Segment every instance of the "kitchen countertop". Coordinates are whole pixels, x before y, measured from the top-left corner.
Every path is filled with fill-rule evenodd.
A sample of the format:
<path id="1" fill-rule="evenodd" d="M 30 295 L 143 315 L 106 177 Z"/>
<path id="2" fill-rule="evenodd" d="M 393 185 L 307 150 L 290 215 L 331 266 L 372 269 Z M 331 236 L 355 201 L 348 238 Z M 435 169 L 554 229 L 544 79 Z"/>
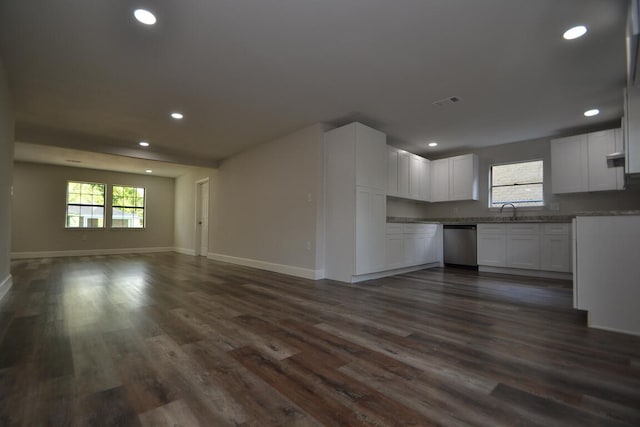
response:
<path id="1" fill-rule="evenodd" d="M 612 210 L 610 211 L 593 211 L 577 212 L 575 216 L 617 216 L 640 215 L 640 210 Z"/>
<path id="2" fill-rule="evenodd" d="M 491 223 L 567 223 L 571 222 L 574 217 L 573 215 L 547 215 L 545 216 L 523 216 L 513 219 L 509 216 L 475 217 L 461 217 L 439 218 L 416 218 L 394 217 L 387 217 L 387 223 L 432 223 L 455 224 L 468 224 Z"/>
<path id="3" fill-rule="evenodd" d="M 431 223 L 454 224 L 503 223 L 569 223 L 577 216 L 627 216 L 640 215 L 640 210 L 605 210 L 601 211 L 588 211 L 578 212 L 574 215 L 539 215 L 519 216 L 514 219 L 510 216 L 463 217 L 435 218 L 418 218 L 396 217 L 387 217 L 387 223 Z"/>

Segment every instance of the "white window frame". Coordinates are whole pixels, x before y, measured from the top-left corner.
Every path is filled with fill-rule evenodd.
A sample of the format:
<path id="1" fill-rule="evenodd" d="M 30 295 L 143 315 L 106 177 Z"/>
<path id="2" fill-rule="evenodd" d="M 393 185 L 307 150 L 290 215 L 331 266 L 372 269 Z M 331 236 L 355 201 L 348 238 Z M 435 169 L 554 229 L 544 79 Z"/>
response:
<path id="1" fill-rule="evenodd" d="M 115 230 L 139 230 L 146 229 L 147 225 L 147 191 L 146 187 L 134 185 L 126 184 L 112 184 L 110 190 L 111 190 L 109 222 L 110 224 L 110 229 Z M 141 207 L 133 206 L 115 205 L 113 196 L 115 187 L 125 187 L 137 189 L 141 189 L 144 191 L 143 202 L 143 206 Z M 143 209 L 142 227 L 133 227 L 129 226 L 125 227 L 121 226 L 116 226 L 114 227 L 113 223 L 114 219 L 113 215 L 113 211 L 114 207 L 116 209 L 120 208 L 129 209 Z M 121 218 L 115 218 L 117 220 Z"/>
<path id="2" fill-rule="evenodd" d="M 65 229 L 72 230 L 101 230 L 106 228 L 107 213 L 106 210 L 107 186 L 105 183 L 81 181 L 77 180 L 67 180 L 66 185 L 65 214 L 64 220 L 65 222 Z M 77 227 L 69 226 L 69 206 L 76 206 L 80 208 L 85 207 L 101 207 L 103 210 L 102 227 L 97 227 L 79 226 Z M 70 203 L 69 198 L 69 188 L 71 183 L 80 184 L 84 184 L 99 185 L 103 187 L 103 204 Z"/>

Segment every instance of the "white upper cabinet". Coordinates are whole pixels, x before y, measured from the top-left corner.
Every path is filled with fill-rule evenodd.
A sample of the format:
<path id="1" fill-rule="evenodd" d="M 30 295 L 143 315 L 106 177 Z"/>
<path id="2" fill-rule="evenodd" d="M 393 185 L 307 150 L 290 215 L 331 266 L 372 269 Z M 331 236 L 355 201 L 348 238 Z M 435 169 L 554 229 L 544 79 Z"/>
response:
<path id="1" fill-rule="evenodd" d="M 449 188 L 449 200 L 478 200 L 478 159 L 476 155 L 472 154 L 465 155 L 449 158 L 449 173 L 450 177 Z"/>
<path id="2" fill-rule="evenodd" d="M 397 196 L 398 194 L 398 177 L 399 173 L 398 168 L 398 163 L 399 150 L 391 146 L 387 146 L 387 151 L 388 155 L 387 162 L 387 183 L 388 187 L 387 192 L 388 195 Z"/>
<path id="3" fill-rule="evenodd" d="M 586 168 L 588 151 L 586 141 L 586 134 L 551 140 L 551 181 L 553 193 L 566 193 L 587 191 L 588 185 L 588 177 Z"/>
<path id="4" fill-rule="evenodd" d="M 429 160 L 394 147 L 387 146 L 387 194 L 391 196 L 417 200 L 428 201 L 430 192 L 429 185 Z"/>
<path id="5" fill-rule="evenodd" d="M 609 130 L 587 134 L 588 156 L 588 187 L 589 191 L 594 191 L 613 190 L 617 189 L 617 182 L 618 168 L 610 168 L 607 166 L 606 155 L 616 152 L 616 147 L 615 130 Z"/>
<path id="6" fill-rule="evenodd" d="M 442 201 L 471 200 L 478 200 L 478 159 L 476 154 L 468 154 L 444 159 L 435 160 L 431 162 L 431 201 L 435 202 Z"/>
<path id="7" fill-rule="evenodd" d="M 419 156 L 411 154 L 410 156 L 409 173 L 409 195 L 411 199 L 420 200 L 420 181 L 424 179 L 423 169 L 422 164 L 422 158 Z"/>
<path id="8" fill-rule="evenodd" d="M 409 190 L 410 176 L 410 154 L 407 152 L 402 150 L 398 150 L 398 189 L 397 196 L 402 197 L 408 198 L 410 194 Z"/>
<path id="9" fill-rule="evenodd" d="M 421 171 L 422 175 L 419 182 L 420 185 L 419 190 L 419 199 L 425 201 L 431 201 L 431 186 L 430 163 L 431 163 L 428 159 L 420 158 L 422 165 Z"/>
<path id="10" fill-rule="evenodd" d="M 553 193 L 571 193 L 622 189 L 624 181 L 623 172 L 623 167 L 609 168 L 606 161 L 606 155 L 622 150 L 622 140 L 619 128 L 551 140 L 551 181 Z"/>
<path id="11" fill-rule="evenodd" d="M 449 159 L 440 159 L 438 160 L 431 161 L 431 201 L 434 202 L 445 201 L 449 200 Z"/>
<path id="12" fill-rule="evenodd" d="M 356 185 L 386 191 L 387 187 L 386 178 L 386 174 L 380 171 L 386 171 L 385 160 L 387 156 L 386 149 L 386 134 L 358 123 L 347 126 L 353 126 L 355 133 L 355 141 Z"/>
<path id="13" fill-rule="evenodd" d="M 441 201 L 468 200 L 478 200 L 478 159 L 476 154 L 470 154 L 431 161 L 411 153 L 392 147 L 387 147 L 387 195 L 415 200 L 436 202 Z"/>

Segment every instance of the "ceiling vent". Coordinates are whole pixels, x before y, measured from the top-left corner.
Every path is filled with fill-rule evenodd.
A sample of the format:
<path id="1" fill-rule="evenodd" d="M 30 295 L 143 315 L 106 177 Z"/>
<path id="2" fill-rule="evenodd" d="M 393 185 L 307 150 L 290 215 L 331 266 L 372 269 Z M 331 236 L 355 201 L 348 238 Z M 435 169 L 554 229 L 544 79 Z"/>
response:
<path id="1" fill-rule="evenodd" d="M 454 96 L 446 98 L 436 101 L 435 100 L 432 104 L 438 107 L 444 107 L 446 106 L 455 104 L 461 101 L 461 98 L 457 96 Z"/>

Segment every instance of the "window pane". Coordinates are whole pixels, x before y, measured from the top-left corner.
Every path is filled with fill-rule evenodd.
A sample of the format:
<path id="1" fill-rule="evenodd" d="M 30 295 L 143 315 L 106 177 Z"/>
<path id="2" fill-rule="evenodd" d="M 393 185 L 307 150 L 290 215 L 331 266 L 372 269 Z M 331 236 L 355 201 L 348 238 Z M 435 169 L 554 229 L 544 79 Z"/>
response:
<path id="1" fill-rule="evenodd" d="M 543 161 L 533 161 L 502 165 L 491 166 L 491 174 L 490 207 L 499 207 L 506 203 L 512 203 L 518 207 L 531 206 L 544 206 L 543 193 Z"/>
<path id="2" fill-rule="evenodd" d="M 492 185 L 507 185 L 533 183 L 541 183 L 543 180 L 543 161 L 533 161 L 531 162 L 526 162 L 494 166 L 492 168 Z"/>
<path id="3" fill-rule="evenodd" d="M 117 228 L 144 228 L 144 223 L 145 189 L 141 187 L 119 186 L 113 186 L 112 221 L 112 227 Z"/>
<path id="4" fill-rule="evenodd" d="M 104 226 L 104 198 L 105 184 L 76 182 L 70 181 L 67 184 L 67 198 L 66 227 L 71 228 L 100 228 Z"/>

